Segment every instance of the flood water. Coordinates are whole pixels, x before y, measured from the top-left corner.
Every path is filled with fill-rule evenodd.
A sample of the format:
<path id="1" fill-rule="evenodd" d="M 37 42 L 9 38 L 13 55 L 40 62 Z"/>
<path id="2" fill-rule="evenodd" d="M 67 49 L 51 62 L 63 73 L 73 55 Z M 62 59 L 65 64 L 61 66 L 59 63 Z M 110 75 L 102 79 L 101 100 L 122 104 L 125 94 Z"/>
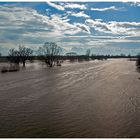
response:
<path id="1" fill-rule="evenodd" d="M 61 67 L 48 68 L 33 64 L 18 72 L 0 74 L 0 137 L 62 137 L 104 137 L 140 137 L 140 78 L 140 73 L 137 72 L 134 61 L 128 61 L 125 59 L 115 59 L 117 60 L 97 61 L 87 62 L 64 65 Z"/>

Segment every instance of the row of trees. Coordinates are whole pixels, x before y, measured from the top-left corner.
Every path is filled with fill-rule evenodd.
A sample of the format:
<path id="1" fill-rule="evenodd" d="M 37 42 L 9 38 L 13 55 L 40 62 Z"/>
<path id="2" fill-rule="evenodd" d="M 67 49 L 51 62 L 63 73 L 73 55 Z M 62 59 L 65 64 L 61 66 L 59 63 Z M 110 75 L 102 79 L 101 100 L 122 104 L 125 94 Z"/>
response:
<path id="1" fill-rule="evenodd" d="M 42 60 L 50 67 L 54 67 L 52 66 L 56 65 L 60 66 L 61 65 L 60 60 L 60 54 L 62 49 L 54 42 L 46 42 L 41 48 L 40 46 L 37 52 L 40 59 L 41 60 Z M 22 63 L 24 68 L 25 66 L 26 60 L 31 60 L 31 59 L 33 55 L 33 50 L 29 48 L 27 48 L 23 46 L 19 46 L 18 49 L 10 49 L 9 52 L 8 59 L 11 63 L 15 63 L 15 64 L 19 65 L 19 63 Z M 79 59 L 77 60 L 83 60 L 81 59 L 88 60 L 89 60 L 90 54 L 90 49 L 87 49 L 86 53 L 87 54 L 77 58 Z M 68 59 L 72 60 L 70 59 L 75 59 L 75 57 L 71 57 Z"/>
<path id="2" fill-rule="evenodd" d="M 46 42 L 41 48 L 40 46 L 37 52 L 39 57 L 38 58 L 46 63 L 49 67 L 53 67 L 55 65 L 61 65 L 60 62 L 60 54 L 62 49 L 54 42 Z M 10 49 L 9 52 L 8 59 L 11 63 L 15 63 L 15 64 L 19 65 L 19 63 L 22 63 L 24 68 L 27 60 L 31 60 L 32 57 L 33 59 L 33 50 L 29 48 L 23 46 L 19 46 L 18 49 Z M 91 55 L 91 50 L 89 49 L 87 49 L 85 55 L 77 56 L 67 56 L 66 58 L 74 61 L 75 59 L 79 61 L 83 61 L 84 60 L 89 61 L 91 59 L 106 59 L 110 57 L 108 56 L 107 56 Z M 137 65 L 140 65 L 140 57 L 138 57 Z M 64 58 L 65 60 L 65 57 Z"/>
<path id="3" fill-rule="evenodd" d="M 8 60 L 12 63 L 14 63 L 18 65 L 20 64 L 18 63 L 22 63 L 24 68 L 25 66 L 26 60 L 29 60 L 30 59 L 30 55 L 31 57 L 33 53 L 33 50 L 29 48 L 27 48 L 23 46 L 19 46 L 19 48 L 17 49 L 10 49 L 9 52 Z"/>
<path id="4" fill-rule="evenodd" d="M 59 61 L 58 56 L 60 54 L 61 48 L 57 46 L 58 45 L 54 42 L 47 42 L 41 47 L 39 47 L 38 52 L 37 50 L 39 56 L 40 56 L 42 61 L 43 59 L 47 65 L 51 67 L 53 67 L 55 64 L 56 62 L 58 65 Z M 19 63 L 22 63 L 24 68 L 25 66 L 26 60 L 31 60 L 31 59 L 33 55 L 33 50 L 29 48 L 27 48 L 23 46 L 19 46 L 18 49 L 10 49 L 9 52 L 8 59 L 11 63 L 15 63 L 15 64 L 19 65 Z"/>

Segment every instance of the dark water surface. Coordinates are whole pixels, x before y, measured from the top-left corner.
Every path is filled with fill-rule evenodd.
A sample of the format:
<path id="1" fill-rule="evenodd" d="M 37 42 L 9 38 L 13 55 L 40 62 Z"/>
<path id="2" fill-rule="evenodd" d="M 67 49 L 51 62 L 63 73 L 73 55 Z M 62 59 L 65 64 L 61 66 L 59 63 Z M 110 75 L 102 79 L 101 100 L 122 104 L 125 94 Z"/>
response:
<path id="1" fill-rule="evenodd" d="M 140 85 L 139 74 L 136 70 L 135 66 L 135 62 L 121 59 L 116 60 L 98 61 L 67 65 L 57 68 L 43 68 L 33 65 L 33 66 L 19 72 L 3 74 L 0 74 L 0 137 L 140 137 Z"/>

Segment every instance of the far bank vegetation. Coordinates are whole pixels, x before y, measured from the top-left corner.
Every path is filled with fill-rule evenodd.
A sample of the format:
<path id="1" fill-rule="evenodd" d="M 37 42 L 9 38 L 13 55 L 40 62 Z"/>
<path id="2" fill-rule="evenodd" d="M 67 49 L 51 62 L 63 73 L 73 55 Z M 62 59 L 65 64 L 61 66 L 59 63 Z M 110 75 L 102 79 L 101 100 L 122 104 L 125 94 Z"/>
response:
<path id="1" fill-rule="evenodd" d="M 2 61 L 10 63 L 10 65 L 8 66 L 3 66 L 1 70 L 2 73 L 8 72 L 19 71 L 21 67 L 23 68 L 27 67 L 26 66 L 27 61 L 33 62 L 35 60 L 39 60 L 45 63 L 47 67 L 61 66 L 63 62 L 63 61 L 67 60 L 72 63 L 75 62 L 80 62 L 93 60 L 97 59 L 98 60 L 105 60 L 109 58 L 125 58 L 129 57 L 130 59 L 130 56 L 120 55 L 115 56 L 105 55 L 95 55 L 91 54 L 91 50 L 89 49 L 86 50 L 85 55 L 77 55 L 76 52 L 70 52 L 62 55 L 62 53 L 63 49 L 60 47 L 54 42 L 45 42 L 43 46 L 39 47 L 37 51 L 36 52 L 26 46 L 22 45 L 18 46 L 18 48 L 14 48 L 10 49 L 7 57 L 3 57 L 1 53 L 0 54 L 0 61 Z M 137 65 L 140 65 L 140 54 L 137 60 Z M 131 57 L 132 59 L 132 56 Z"/>

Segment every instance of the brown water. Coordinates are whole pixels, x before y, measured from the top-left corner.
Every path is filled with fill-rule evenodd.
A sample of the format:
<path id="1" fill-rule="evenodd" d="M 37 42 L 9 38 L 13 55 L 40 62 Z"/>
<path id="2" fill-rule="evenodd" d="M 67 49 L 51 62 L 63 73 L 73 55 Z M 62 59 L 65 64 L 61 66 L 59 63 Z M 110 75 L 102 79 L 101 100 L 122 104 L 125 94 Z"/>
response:
<path id="1" fill-rule="evenodd" d="M 12 73 L 0 74 L 0 137 L 140 137 L 140 86 L 139 74 L 136 70 L 135 66 L 135 62 L 131 61 L 131 62 L 124 59 L 116 60 L 98 61 L 86 62 L 79 64 L 77 63 L 54 68 L 46 68 L 39 65 L 28 66 L 27 69 Z"/>

